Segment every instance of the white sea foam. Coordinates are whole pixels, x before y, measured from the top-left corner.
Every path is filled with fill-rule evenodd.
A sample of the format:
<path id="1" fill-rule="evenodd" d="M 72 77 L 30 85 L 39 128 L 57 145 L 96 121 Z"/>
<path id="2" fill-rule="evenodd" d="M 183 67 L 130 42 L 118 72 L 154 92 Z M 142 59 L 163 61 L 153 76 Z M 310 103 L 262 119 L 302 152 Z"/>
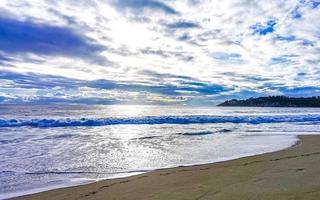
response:
<path id="1" fill-rule="evenodd" d="M 0 127 L 19 127 L 23 126 L 38 127 L 61 127 L 84 126 L 98 126 L 117 125 L 130 124 L 135 125 L 142 124 L 193 124 L 216 123 L 248 123 L 252 124 L 271 123 L 296 122 L 303 122 L 320 123 L 320 115 L 316 115 L 288 115 L 266 116 L 260 115 L 256 116 L 252 115 L 246 116 L 217 116 L 203 115 L 181 116 L 152 116 L 138 117 L 116 118 L 94 119 L 88 119 L 84 118 L 78 119 L 33 119 L 29 120 L 11 119 L 0 119 Z"/>

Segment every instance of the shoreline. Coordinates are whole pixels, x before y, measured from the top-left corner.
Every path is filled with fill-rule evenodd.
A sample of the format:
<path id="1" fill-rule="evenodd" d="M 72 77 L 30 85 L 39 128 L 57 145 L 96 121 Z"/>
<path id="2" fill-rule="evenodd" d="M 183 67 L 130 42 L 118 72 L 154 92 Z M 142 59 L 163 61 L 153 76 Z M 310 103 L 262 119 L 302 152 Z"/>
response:
<path id="1" fill-rule="evenodd" d="M 192 199 L 196 198 L 202 190 L 206 189 L 209 195 L 223 185 L 232 183 L 236 185 L 237 181 L 248 178 L 248 173 L 245 169 L 256 165 L 260 165 L 264 162 L 271 164 L 271 168 L 267 168 L 263 165 L 253 169 L 248 172 L 273 171 L 274 166 L 272 162 L 291 162 L 298 158 L 303 159 L 303 162 L 293 162 L 293 165 L 300 164 L 307 164 L 305 159 L 311 159 L 308 157 L 316 157 L 317 164 L 307 166 L 318 172 L 317 167 L 320 162 L 320 135 L 308 135 L 306 136 L 298 136 L 300 140 L 294 145 L 288 148 L 274 152 L 257 155 L 209 164 L 197 165 L 155 170 L 150 172 L 123 178 L 104 180 L 83 185 L 57 189 L 29 195 L 17 197 L 16 199 L 76 199 L 80 198 L 87 199 L 104 199 L 107 195 L 111 199 Z M 309 194 L 320 195 L 320 177 L 315 176 L 314 172 L 307 179 L 317 179 L 305 184 L 316 183 L 317 191 Z M 296 184 L 302 180 L 304 175 L 298 179 L 286 183 L 286 178 L 291 179 L 292 175 L 283 176 L 286 184 L 280 184 L 280 186 L 285 187 L 286 190 L 290 190 L 289 185 Z M 265 178 L 258 178 L 246 187 L 254 189 L 256 184 L 261 184 Z M 306 167 L 301 166 L 294 169 L 287 170 L 281 169 L 290 172 L 303 173 Z M 245 193 L 241 195 L 254 195 L 250 192 L 245 194 L 246 189 L 232 191 L 229 195 L 235 192 Z M 218 194 L 224 196 L 229 194 L 219 192 L 214 195 L 219 199 Z M 286 168 L 291 167 L 290 163 L 286 163 L 280 166 Z M 270 196 L 278 194 L 282 191 L 273 192 L 271 191 Z M 238 172 L 234 170 L 229 171 L 233 168 L 239 168 Z M 272 184 L 277 184 L 274 179 Z M 292 187 L 295 191 L 298 187 Z M 236 175 L 232 175 L 235 171 Z M 259 190 L 263 190 L 264 186 Z M 273 190 L 278 190 L 274 187 Z M 284 180 L 277 180 L 281 182 Z M 280 198 L 278 196 L 273 198 Z M 231 175 L 236 177 L 230 177 Z M 212 188 L 212 190 L 207 189 Z"/>
<path id="2" fill-rule="evenodd" d="M 71 182 L 75 183 L 52 185 L 44 186 L 44 187 L 27 190 L 8 193 L 0 194 L 0 199 L 11 199 L 23 197 L 51 191 L 54 190 L 66 189 L 68 188 L 81 186 L 91 184 L 97 183 L 103 181 L 108 181 L 128 178 L 141 175 L 150 173 L 161 170 L 168 170 L 177 168 L 190 167 L 195 167 L 205 165 L 209 165 L 218 163 L 231 161 L 239 159 L 253 156 L 262 155 L 268 153 L 276 152 L 292 148 L 300 144 L 301 140 L 298 135 L 293 136 L 298 140 L 296 142 L 281 148 L 268 151 L 264 152 L 257 152 L 256 154 L 242 155 L 237 156 L 227 157 L 221 160 L 217 161 L 197 162 L 189 164 L 177 165 L 167 166 L 165 167 L 146 170 L 135 171 L 131 171 L 120 173 L 116 176 L 107 178 L 94 179 L 84 178 L 78 178 L 84 180 L 78 182 L 71 179 Z M 125 175 L 119 175 L 121 174 L 127 174 Z"/>
<path id="3" fill-rule="evenodd" d="M 200 162 L 198 162 L 179 164 L 168 165 L 160 168 L 146 169 L 137 170 L 133 171 L 126 171 L 118 173 L 114 173 L 112 177 L 106 177 L 97 179 L 83 178 L 68 179 L 64 182 L 59 184 L 48 185 L 32 189 L 16 191 L 14 192 L 4 193 L 0 194 L 0 200 L 5 199 L 9 199 L 27 196 L 49 191 L 53 190 L 62 189 L 79 186 L 95 183 L 102 181 L 118 179 L 127 178 L 153 172 L 159 170 L 164 170 L 182 167 L 189 167 L 198 166 L 217 163 L 230 161 L 247 157 L 265 154 L 266 153 L 275 152 L 294 147 L 300 143 L 300 139 L 299 139 L 298 135 L 287 135 L 287 137 L 294 138 L 296 139 L 289 144 L 283 145 L 279 148 L 270 149 L 270 150 L 252 153 L 244 154 L 239 154 L 235 156 L 225 157 L 221 159 L 215 160 L 211 160 Z M 258 134 L 256 135 L 243 135 L 243 137 L 252 136 L 266 136 Z M 274 134 L 277 135 L 279 134 Z"/>

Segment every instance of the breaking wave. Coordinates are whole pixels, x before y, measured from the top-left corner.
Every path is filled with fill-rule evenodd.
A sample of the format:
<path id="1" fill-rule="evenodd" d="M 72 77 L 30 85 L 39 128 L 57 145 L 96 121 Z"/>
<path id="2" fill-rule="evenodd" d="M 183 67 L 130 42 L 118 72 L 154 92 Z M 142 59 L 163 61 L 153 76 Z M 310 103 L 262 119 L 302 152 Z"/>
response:
<path id="1" fill-rule="evenodd" d="M 19 119 L 0 119 L 0 127 L 20 127 L 24 126 L 35 127 L 56 127 L 97 126 L 102 126 L 128 124 L 134 125 L 145 124 L 153 125 L 158 124 L 191 124 L 214 123 L 247 123 L 251 124 L 272 123 L 295 122 L 299 123 L 304 122 L 316 122 L 320 122 L 320 115 L 288 115 L 266 116 L 225 116 L 203 115 L 194 115 L 190 116 L 153 116 L 139 117 L 117 118 L 111 118 L 89 119 L 84 118 L 78 119 L 72 119 L 68 118 L 64 119 L 31 119 L 27 120 Z"/>

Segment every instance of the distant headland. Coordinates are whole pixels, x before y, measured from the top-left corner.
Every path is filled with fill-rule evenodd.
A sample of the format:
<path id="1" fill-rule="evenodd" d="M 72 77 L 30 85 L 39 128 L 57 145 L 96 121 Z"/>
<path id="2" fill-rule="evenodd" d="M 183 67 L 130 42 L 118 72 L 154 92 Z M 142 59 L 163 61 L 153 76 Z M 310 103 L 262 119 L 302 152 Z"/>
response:
<path id="1" fill-rule="evenodd" d="M 234 106 L 255 107 L 320 107 L 320 96 L 316 97 L 297 97 L 277 96 L 268 96 L 270 97 L 265 97 L 251 98 L 243 100 L 235 100 L 237 99 L 228 100 L 222 103 L 217 105 L 218 106 Z"/>

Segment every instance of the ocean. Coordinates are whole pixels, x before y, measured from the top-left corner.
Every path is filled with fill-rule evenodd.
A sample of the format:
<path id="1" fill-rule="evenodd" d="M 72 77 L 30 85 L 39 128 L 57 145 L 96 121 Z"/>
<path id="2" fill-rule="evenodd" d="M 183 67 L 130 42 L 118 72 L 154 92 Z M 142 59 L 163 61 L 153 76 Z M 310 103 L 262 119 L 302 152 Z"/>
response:
<path id="1" fill-rule="evenodd" d="M 310 134 L 319 134 L 320 126 L 320 108 L 267 108 L 225 107 L 151 106 L 121 105 L 109 106 L 51 105 L 0 105 L 0 199 L 38 192 L 56 188 L 82 184 L 100 180 L 134 175 L 147 172 L 155 169 L 218 162 L 253 155 L 280 150 L 291 146 L 298 142 L 297 135 Z"/>

